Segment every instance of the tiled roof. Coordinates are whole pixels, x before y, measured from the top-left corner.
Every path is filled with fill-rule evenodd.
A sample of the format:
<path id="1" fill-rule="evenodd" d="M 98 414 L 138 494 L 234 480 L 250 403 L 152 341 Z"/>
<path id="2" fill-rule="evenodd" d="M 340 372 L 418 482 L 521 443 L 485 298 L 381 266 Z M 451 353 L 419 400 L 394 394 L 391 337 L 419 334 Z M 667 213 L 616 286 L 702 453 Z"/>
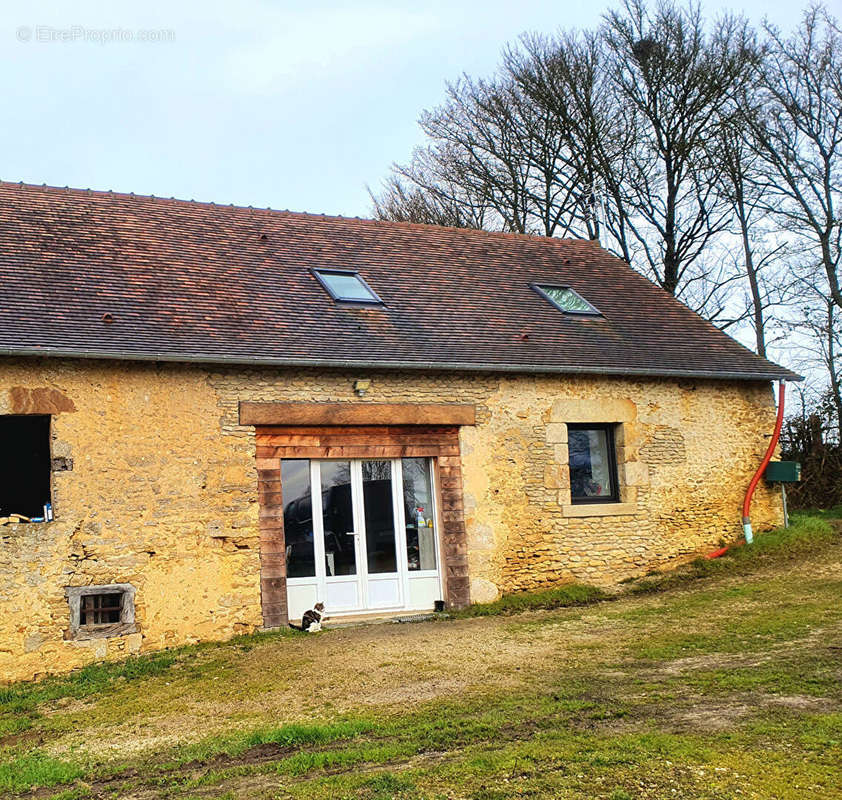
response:
<path id="1" fill-rule="evenodd" d="M 0 354 L 31 354 L 212 362 L 512 370 L 517 371 L 691 376 L 752 379 L 797 378 L 794 374 L 752 353 L 680 304 L 620 260 L 590 242 L 273 211 L 119 194 L 0 183 Z M 356 269 L 386 303 L 381 308 L 336 304 L 309 270 L 320 267 Z M 559 312 L 529 286 L 541 282 L 571 286 L 602 312 L 602 317 L 571 316 Z"/>

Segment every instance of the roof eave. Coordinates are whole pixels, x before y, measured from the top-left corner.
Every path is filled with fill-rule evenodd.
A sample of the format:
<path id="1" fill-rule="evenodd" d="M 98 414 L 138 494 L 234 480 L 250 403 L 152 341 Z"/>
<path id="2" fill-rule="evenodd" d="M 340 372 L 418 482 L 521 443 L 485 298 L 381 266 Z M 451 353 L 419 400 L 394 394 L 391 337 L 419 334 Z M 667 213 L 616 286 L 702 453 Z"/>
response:
<path id="1" fill-rule="evenodd" d="M 103 351 L 86 349 L 42 348 L 0 348 L 0 356 L 73 358 L 229 365 L 234 366 L 350 368 L 355 369 L 381 369 L 496 372 L 534 374 L 565 374 L 602 375 L 626 377 L 652 377 L 758 381 L 802 381 L 804 377 L 781 367 L 779 372 L 764 373 L 720 370 L 582 366 L 574 365 L 536 365 L 505 363 L 346 359 L 274 358 L 154 352 Z"/>

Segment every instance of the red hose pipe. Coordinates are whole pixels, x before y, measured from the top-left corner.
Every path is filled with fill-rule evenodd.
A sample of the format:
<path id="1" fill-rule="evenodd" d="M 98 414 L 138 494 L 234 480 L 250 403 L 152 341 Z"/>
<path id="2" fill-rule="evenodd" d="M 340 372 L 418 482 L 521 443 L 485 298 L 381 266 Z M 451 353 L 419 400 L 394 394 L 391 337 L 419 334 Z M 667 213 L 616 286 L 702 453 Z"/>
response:
<path id="1" fill-rule="evenodd" d="M 773 454 L 779 440 L 783 422 L 785 398 L 785 381 L 781 380 L 779 384 L 779 394 L 776 423 L 771 440 L 763 459 L 752 479 L 747 490 L 742 509 L 742 521 L 746 544 L 751 544 L 753 540 L 753 534 L 750 519 L 750 511 L 751 501 L 755 490 Z M 728 551 L 730 546 L 725 546 L 704 556 L 709 559 L 717 558 L 723 555 Z"/>
<path id="2" fill-rule="evenodd" d="M 749 485 L 743 505 L 742 520 L 746 543 L 750 545 L 753 541 L 753 534 L 750 519 L 750 507 L 753 494 L 773 454 L 779 440 L 783 422 L 785 399 L 785 381 L 781 380 L 779 384 L 779 394 L 777 416 L 773 435 L 761 464 L 756 472 Z"/>

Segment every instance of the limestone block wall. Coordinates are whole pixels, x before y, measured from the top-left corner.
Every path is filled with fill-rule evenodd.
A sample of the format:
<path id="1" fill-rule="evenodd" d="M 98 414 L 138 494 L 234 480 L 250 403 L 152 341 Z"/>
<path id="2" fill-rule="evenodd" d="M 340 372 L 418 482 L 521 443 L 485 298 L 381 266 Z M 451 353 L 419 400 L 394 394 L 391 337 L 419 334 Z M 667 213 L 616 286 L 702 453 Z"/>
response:
<path id="1" fill-rule="evenodd" d="M 574 579 L 607 585 L 657 566 L 688 559 L 723 540 L 734 540 L 741 532 L 741 507 L 746 488 L 767 447 L 775 419 L 774 397 L 770 383 L 551 376 L 316 370 L 286 371 L 281 381 L 273 371 L 221 370 L 210 375 L 222 409 L 222 429 L 229 435 L 253 438 L 253 429 L 238 426 L 238 402 L 474 402 L 477 408 L 477 426 L 461 428 L 462 463 L 472 602 L 495 599 L 500 593 L 539 588 Z M 612 508 L 571 506 L 566 424 L 578 422 L 616 423 L 621 503 Z M 752 508 L 753 526 L 760 531 L 782 524 L 781 493 L 760 482 Z M 361 376 L 372 380 L 364 398 L 356 397 L 352 383 Z"/>
<path id="2" fill-rule="evenodd" d="M 766 449 L 775 418 L 774 400 L 769 384 L 577 378 L 536 378 L 517 381 L 505 378 L 485 401 L 491 413 L 483 426 L 462 429 L 465 491 L 472 601 L 493 600 L 500 592 L 542 588 L 568 579 L 608 585 L 658 566 L 687 559 L 739 536 L 744 492 Z M 567 423 L 615 423 L 621 502 L 607 505 L 571 505 L 567 446 Z M 782 523 L 781 493 L 761 482 L 751 510 L 755 529 L 766 530 Z"/>
<path id="3" fill-rule="evenodd" d="M 0 414 L 55 410 L 29 391 L 29 408 L 20 408 L 21 389 L 49 388 L 54 403 L 61 397 L 65 409 L 52 414 L 52 455 L 73 468 L 52 473 L 55 522 L 0 526 L 0 679 L 30 678 L 48 672 L 63 671 L 95 660 L 252 631 L 260 622 L 256 487 L 253 455 L 231 446 L 232 439 L 220 436 L 217 401 L 203 372 L 184 368 L 52 360 L 0 361 Z M 114 638 L 65 641 L 70 616 L 64 587 L 126 583 L 134 585 L 138 633 Z"/>
<path id="4" fill-rule="evenodd" d="M 460 437 L 472 601 L 487 600 L 505 592 L 577 580 L 608 584 L 738 536 L 743 491 L 766 447 L 775 416 L 769 384 L 346 370 L 220 368 L 184 365 L 0 358 L 0 413 L 51 413 L 53 457 L 72 469 L 53 472 L 54 523 L 0 526 L 0 680 L 21 679 L 80 666 L 90 661 L 250 631 L 261 625 L 258 497 L 254 429 L 238 424 L 239 401 L 472 402 L 477 407 L 477 426 L 461 428 Z M 621 502 L 598 511 L 570 505 L 566 424 L 587 421 L 616 423 Z M 137 634 L 81 642 L 64 640 L 69 621 L 65 586 L 128 583 L 135 587 Z M 757 531 L 780 524 L 780 494 L 760 484 L 751 515 Z M 372 381 L 364 398 L 355 395 L 352 383 L 362 377 Z"/>

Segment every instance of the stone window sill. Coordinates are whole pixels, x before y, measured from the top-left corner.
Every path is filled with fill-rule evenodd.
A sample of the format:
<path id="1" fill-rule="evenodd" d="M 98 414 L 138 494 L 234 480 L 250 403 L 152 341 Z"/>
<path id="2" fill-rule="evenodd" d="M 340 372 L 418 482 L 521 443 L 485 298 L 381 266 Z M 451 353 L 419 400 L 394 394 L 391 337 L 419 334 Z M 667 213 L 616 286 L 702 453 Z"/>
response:
<path id="1" fill-rule="evenodd" d="M 56 520 L 47 521 L 42 519 L 42 521 L 18 522 L 6 522 L 0 521 L 0 535 L 21 534 L 28 532 L 26 531 L 34 532 L 45 526 L 52 526 Z M 1 518 L 4 520 L 7 518 Z"/>
<path id="2" fill-rule="evenodd" d="M 562 505 L 562 515 L 565 517 L 592 517 L 625 516 L 633 515 L 637 513 L 637 503 L 585 503 L 579 504 Z"/>
<path id="3" fill-rule="evenodd" d="M 134 623 L 116 623 L 112 625 L 99 627 L 93 627 L 89 629 L 81 628 L 73 632 L 69 631 L 65 633 L 65 639 L 71 641 L 85 641 L 89 640 L 109 638 L 137 633 L 140 627 Z"/>

